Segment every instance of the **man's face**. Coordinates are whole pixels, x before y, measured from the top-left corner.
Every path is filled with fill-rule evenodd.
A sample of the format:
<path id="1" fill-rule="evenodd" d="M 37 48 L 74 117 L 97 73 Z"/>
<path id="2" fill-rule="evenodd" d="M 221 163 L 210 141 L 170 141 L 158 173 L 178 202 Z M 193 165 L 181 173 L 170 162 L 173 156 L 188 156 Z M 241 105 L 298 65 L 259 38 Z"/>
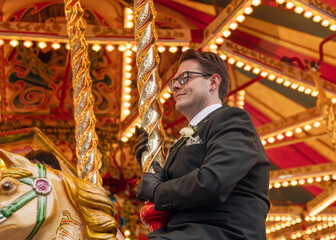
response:
<path id="1" fill-rule="evenodd" d="M 210 82 L 209 77 L 205 77 L 199 74 L 192 74 L 192 72 L 189 76 L 189 80 L 186 84 L 182 85 L 177 81 L 172 85 L 174 91 L 173 95 L 176 102 L 175 106 L 177 110 L 185 116 L 186 116 L 189 121 L 200 111 L 204 108 L 211 104 L 210 87 Z M 199 64 L 196 60 L 190 59 L 192 60 L 187 60 L 181 63 L 174 77 L 174 78 L 178 77 L 182 73 L 188 71 L 205 73 L 201 69 Z"/>

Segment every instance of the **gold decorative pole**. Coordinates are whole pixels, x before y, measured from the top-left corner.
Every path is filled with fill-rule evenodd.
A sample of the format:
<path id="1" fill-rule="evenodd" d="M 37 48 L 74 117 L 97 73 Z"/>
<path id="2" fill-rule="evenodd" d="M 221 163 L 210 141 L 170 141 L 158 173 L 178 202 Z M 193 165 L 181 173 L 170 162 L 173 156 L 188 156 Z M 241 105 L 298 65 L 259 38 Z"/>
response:
<path id="1" fill-rule="evenodd" d="M 142 127 L 148 132 L 149 136 L 148 147 L 148 151 L 143 153 L 141 163 L 143 172 L 153 172 L 152 165 L 153 160 L 158 161 L 162 167 L 165 160 L 163 149 L 163 143 L 165 138 L 165 134 L 162 125 L 162 116 L 163 110 L 159 95 L 161 84 L 161 80 L 158 73 L 158 67 L 160 59 L 157 52 L 156 43 L 158 36 L 155 26 L 156 11 L 152 0 L 135 0 L 134 5 L 134 15 L 136 20 L 135 33 L 135 40 L 137 44 L 136 62 L 138 70 L 137 83 L 139 94 L 139 113 Z"/>
<path id="2" fill-rule="evenodd" d="M 65 0 L 65 14 L 67 21 L 67 28 L 70 39 L 70 47 L 72 64 L 72 80 L 74 104 L 74 116 L 76 124 L 75 134 L 76 138 L 76 154 L 78 159 L 77 164 L 77 172 L 79 177 L 97 184 L 102 185 L 102 180 L 99 171 L 101 164 L 101 155 L 97 150 L 98 138 L 95 129 L 96 118 L 93 110 L 94 102 L 94 98 L 91 91 L 92 80 L 89 71 L 90 64 L 87 50 L 88 48 L 88 44 L 84 37 L 86 23 L 83 17 L 84 11 L 81 6 L 79 0 Z"/>

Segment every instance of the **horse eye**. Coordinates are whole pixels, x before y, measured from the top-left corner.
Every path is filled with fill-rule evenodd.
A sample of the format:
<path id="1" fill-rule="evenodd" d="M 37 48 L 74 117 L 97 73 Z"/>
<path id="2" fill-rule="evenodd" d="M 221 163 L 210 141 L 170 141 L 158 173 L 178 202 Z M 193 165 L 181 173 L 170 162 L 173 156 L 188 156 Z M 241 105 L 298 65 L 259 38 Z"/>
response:
<path id="1" fill-rule="evenodd" d="M 2 188 L 4 191 L 8 191 L 12 189 L 14 185 L 12 182 L 7 182 L 9 181 L 5 182 L 2 184 Z"/>

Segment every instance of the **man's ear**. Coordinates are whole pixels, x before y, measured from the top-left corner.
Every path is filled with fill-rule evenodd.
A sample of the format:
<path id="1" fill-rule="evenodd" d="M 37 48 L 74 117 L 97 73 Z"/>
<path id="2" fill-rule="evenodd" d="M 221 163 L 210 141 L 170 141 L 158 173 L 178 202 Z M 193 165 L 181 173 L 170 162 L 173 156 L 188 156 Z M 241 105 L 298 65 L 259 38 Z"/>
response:
<path id="1" fill-rule="evenodd" d="M 210 84 L 211 90 L 214 90 L 218 88 L 222 80 L 219 74 L 213 74 L 210 78 Z"/>

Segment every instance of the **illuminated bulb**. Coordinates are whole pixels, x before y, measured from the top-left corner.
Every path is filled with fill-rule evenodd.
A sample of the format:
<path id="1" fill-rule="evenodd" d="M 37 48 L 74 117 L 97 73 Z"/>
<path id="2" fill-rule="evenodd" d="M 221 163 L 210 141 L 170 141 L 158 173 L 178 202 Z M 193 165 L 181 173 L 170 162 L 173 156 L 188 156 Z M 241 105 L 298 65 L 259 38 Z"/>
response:
<path id="1" fill-rule="evenodd" d="M 323 18 L 319 15 L 315 15 L 313 18 L 313 21 L 316 22 L 320 22 L 322 19 Z"/>
<path id="2" fill-rule="evenodd" d="M 129 56 L 128 57 L 132 56 L 132 54 L 133 54 L 131 50 L 126 50 L 125 52 L 125 56 Z M 125 45 L 124 48 L 126 49 Z"/>
<path id="3" fill-rule="evenodd" d="M 30 48 L 33 44 L 33 42 L 29 40 L 25 41 L 24 41 L 23 45 L 28 48 Z"/>
<path id="4" fill-rule="evenodd" d="M 305 87 L 304 86 L 300 86 L 298 89 L 299 92 L 303 92 L 305 89 Z"/>
<path id="5" fill-rule="evenodd" d="M 129 64 L 132 63 L 132 58 L 128 57 L 125 57 L 125 63 Z"/>
<path id="6" fill-rule="evenodd" d="M 222 34 L 225 38 L 229 37 L 231 34 L 232 33 L 228 30 L 224 30 Z"/>
<path id="7" fill-rule="evenodd" d="M 305 10 L 300 6 L 299 6 L 297 7 L 296 7 L 294 11 L 296 12 L 294 13 L 300 14 Z"/>
<path id="8" fill-rule="evenodd" d="M 281 184 L 277 182 L 277 183 L 274 184 L 274 187 L 277 188 L 281 187 Z"/>
<path id="9" fill-rule="evenodd" d="M 97 52 L 101 50 L 101 46 L 99 44 L 95 44 L 92 46 L 92 50 L 96 51 Z"/>
<path id="10" fill-rule="evenodd" d="M 334 105 L 336 102 L 336 98 L 332 98 L 332 100 L 331 100 Z"/>
<path id="11" fill-rule="evenodd" d="M 160 101 L 162 104 L 165 103 L 166 100 L 162 98 L 160 98 Z"/>
<path id="12" fill-rule="evenodd" d="M 307 11 L 303 14 L 305 18 L 309 18 L 312 17 L 313 13 L 309 11 Z"/>
<path id="13" fill-rule="evenodd" d="M 317 128 L 318 127 L 320 126 L 320 122 L 316 122 L 312 125 Z"/>
<path id="14" fill-rule="evenodd" d="M 251 71 L 252 67 L 251 65 L 245 65 L 244 68 L 245 71 Z"/>
<path id="15" fill-rule="evenodd" d="M 161 53 L 165 51 L 167 49 L 165 47 L 161 45 L 162 46 L 158 46 L 158 48 L 157 48 L 159 53 Z"/>
<path id="16" fill-rule="evenodd" d="M 130 231 L 129 230 L 125 230 L 124 233 L 124 234 L 127 238 L 130 234 Z"/>
<path id="17" fill-rule="evenodd" d="M 219 47 L 215 44 L 212 44 L 209 46 L 211 50 L 215 50 Z"/>
<path id="18" fill-rule="evenodd" d="M 66 49 L 69 50 L 70 50 L 70 45 L 67 43 L 65 46 Z"/>
<path id="19" fill-rule="evenodd" d="M 260 75 L 263 77 L 267 77 L 268 76 L 268 72 L 264 71 L 262 71 Z"/>
<path id="20" fill-rule="evenodd" d="M 229 58 L 228 61 L 229 64 L 234 64 L 235 63 L 235 59 L 233 58 Z"/>
<path id="21" fill-rule="evenodd" d="M 284 81 L 283 85 L 287 87 L 288 87 L 292 84 L 291 83 L 289 80 L 285 80 L 287 81 Z"/>
<path id="22" fill-rule="evenodd" d="M 321 24 L 321 25 L 325 27 L 329 26 L 330 23 L 329 20 L 323 20 Z"/>
<path id="23" fill-rule="evenodd" d="M 60 49 L 61 45 L 59 44 L 61 43 L 56 42 L 52 43 L 51 47 L 55 50 Z"/>
<path id="24" fill-rule="evenodd" d="M 134 134 L 135 132 L 135 128 L 131 128 L 130 131 L 130 132 Z"/>
<path id="25" fill-rule="evenodd" d="M 255 6 L 259 6 L 261 4 L 261 0 L 252 0 L 252 5 Z"/>
<path id="26" fill-rule="evenodd" d="M 288 181 L 284 181 L 282 184 L 283 187 L 285 187 L 289 186 L 289 182 Z"/>
<path id="27" fill-rule="evenodd" d="M 124 76 L 125 74 L 125 78 L 130 79 L 132 75 L 130 72 L 125 72 Z"/>
<path id="28" fill-rule="evenodd" d="M 133 136 L 134 135 L 130 132 L 128 132 L 124 135 L 127 135 L 125 136 L 129 138 Z M 129 115 L 130 111 L 128 109 L 126 110 L 125 109 L 124 111 L 124 115 L 126 115 L 126 116 Z M 128 112 L 125 114 L 125 111 L 126 111 L 128 110 Z M 127 113 L 128 113 L 129 114 L 127 114 Z"/>
<path id="29" fill-rule="evenodd" d="M 240 68 L 244 66 L 244 63 L 240 61 L 239 60 L 236 64 L 237 67 Z"/>
<path id="30" fill-rule="evenodd" d="M 129 94 L 131 92 L 131 88 L 130 87 L 126 87 L 125 86 L 124 91 Z"/>
<path id="31" fill-rule="evenodd" d="M 285 80 L 282 78 L 277 78 L 276 81 L 279 85 L 280 84 Z"/>
<path id="32" fill-rule="evenodd" d="M 119 51 L 124 52 L 126 50 L 126 46 L 124 45 L 120 45 L 118 48 Z"/>
<path id="33" fill-rule="evenodd" d="M 307 124 L 308 125 L 304 126 L 304 128 L 307 132 L 308 131 L 311 129 L 311 125 Z"/>
<path id="34" fill-rule="evenodd" d="M 323 177 L 324 182 L 325 181 L 329 181 L 330 179 L 330 177 L 331 176 L 327 175 Z"/>
<path id="35" fill-rule="evenodd" d="M 290 9 L 294 7 L 294 4 L 291 2 L 287 2 L 286 7 L 286 8 Z"/>
<path id="36" fill-rule="evenodd" d="M 291 186 L 296 186 L 298 182 L 296 180 L 292 180 L 294 181 L 291 181 L 290 185 L 291 183 Z"/>
<path id="37" fill-rule="evenodd" d="M 131 71 L 132 70 L 132 66 L 130 65 L 125 65 L 125 70 L 127 71 Z"/>
<path id="38" fill-rule="evenodd" d="M 0 39 L 0 46 L 4 45 L 4 40 L 2 39 Z"/>
<path id="39" fill-rule="evenodd" d="M 300 185 L 302 185 L 306 182 L 305 181 L 304 179 L 300 179 L 299 182 Z"/>
<path id="40" fill-rule="evenodd" d="M 125 100 L 128 101 L 131 99 L 131 96 L 127 94 L 125 94 L 124 97 Z"/>
<path id="41" fill-rule="evenodd" d="M 308 180 L 307 178 L 307 183 L 311 184 L 312 183 L 315 181 L 311 178 L 309 178 Z"/>
<path id="42" fill-rule="evenodd" d="M 227 58 L 228 57 L 224 54 L 221 54 L 220 57 L 224 62 Z"/>
<path id="43" fill-rule="evenodd" d="M 249 6 L 244 9 L 244 13 L 247 15 L 251 14 L 253 12 L 253 8 Z"/>
<path id="44" fill-rule="evenodd" d="M 296 134 L 297 133 L 301 133 L 302 131 L 303 130 L 299 127 L 295 129 Z"/>
<path id="45" fill-rule="evenodd" d="M 330 26 L 329 29 L 332 31 L 336 31 L 336 24 L 334 24 Z"/>
<path id="46" fill-rule="evenodd" d="M 269 189 L 272 189 L 272 185 L 270 183 L 269 185 Z"/>
<path id="47" fill-rule="evenodd" d="M 191 49 L 187 46 L 183 46 L 185 47 L 182 47 L 181 51 L 182 49 L 182 52 L 188 51 L 186 50 Z"/>
<path id="48" fill-rule="evenodd" d="M 270 143 L 273 143 L 275 140 L 275 138 L 273 137 L 271 137 L 266 140 Z"/>
<path id="49" fill-rule="evenodd" d="M 126 14 L 131 15 L 133 14 L 133 10 L 130 8 L 126 8 Z"/>
<path id="50" fill-rule="evenodd" d="M 134 26 L 133 22 L 129 21 L 126 23 L 126 28 L 132 28 Z"/>
<path id="51" fill-rule="evenodd" d="M 169 49 L 170 52 L 173 53 L 177 52 L 178 48 L 175 46 L 171 46 Z"/>
<path id="52" fill-rule="evenodd" d="M 132 46 L 132 51 L 135 52 L 137 51 L 137 46 L 135 45 Z"/>
<path id="53" fill-rule="evenodd" d="M 268 74 L 268 78 L 270 81 L 274 81 L 276 78 L 276 76 L 274 74 L 270 74 L 269 76 Z"/>
<path id="54" fill-rule="evenodd" d="M 171 94 L 169 93 L 164 93 L 163 96 L 166 100 L 167 99 L 171 97 Z"/>
<path id="55" fill-rule="evenodd" d="M 244 15 L 241 15 L 237 16 L 236 20 L 241 23 L 242 22 L 245 20 L 245 16 Z"/>
<path id="56" fill-rule="evenodd" d="M 133 15 L 129 14 L 126 16 L 127 21 L 128 20 L 129 21 L 133 20 Z"/>
<path id="57" fill-rule="evenodd" d="M 124 102 L 123 105 L 125 108 L 130 108 L 131 104 L 128 102 Z"/>
<path id="58" fill-rule="evenodd" d="M 131 43 L 127 43 L 126 46 L 127 49 L 131 49 L 132 48 L 132 44 Z"/>
<path id="59" fill-rule="evenodd" d="M 12 47 L 15 47 L 20 43 L 16 40 L 12 40 L 11 39 L 10 44 Z"/>
<path id="60" fill-rule="evenodd" d="M 259 74 L 261 70 L 258 68 L 254 68 L 252 72 L 257 75 L 258 74 Z"/>
<path id="61" fill-rule="evenodd" d="M 110 44 L 108 44 L 109 45 L 106 45 L 105 49 L 107 50 L 105 51 L 112 52 L 114 50 L 114 46 Z"/>
<path id="62" fill-rule="evenodd" d="M 283 134 L 279 134 L 275 137 L 279 140 L 281 140 L 285 137 L 284 136 Z"/>
<path id="63" fill-rule="evenodd" d="M 311 94 L 312 90 L 308 88 L 303 92 L 308 95 Z"/>
<path id="64" fill-rule="evenodd" d="M 291 86 L 292 89 L 297 89 L 299 85 L 297 83 L 293 83 Z"/>
<path id="65" fill-rule="evenodd" d="M 264 140 L 262 140 L 262 144 L 265 145 L 268 143 Z M 335 176 L 336 178 L 336 175 Z"/>
<path id="66" fill-rule="evenodd" d="M 311 96 L 316 97 L 318 95 L 318 91 L 314 90 L 313 92 L 312 90 Z"/>
<path id="67" fill-rule="evenodd" d="M 290 137 L 294 134 L 293 133 L 292 131 L 288 131 L 284 134 L 288 137 Z"/>
<path id="68" fill-rule="evenodd" d="M 275 1 L 279 4 L 281 4 L 285 3 L 285 0 L 277 0 Z"/>
<path id="69" fill-rule="evenodd" d="M 316 177 L 315 180 L 317 182 L 321 182 L 322 180 L 322 178 L 320 177 Z"/>
<path id="70" fill-rule="evenodd" d="M 230 29 L 234 30 L 238 28 L 238 24 L 235 22 L 234 22 L 230 24 L 229 27 Z"/>
<path id="71" fill-rule="evenodd" d="M 127 142 L 128 140 L 128 138 L 126 137 L 122 137 L 121 140 L 123 142 Z"/>
<path id="72" fill-rule="evenodd" d="M 47 46 L 46 42 L 42 41 L 41 41 L 39 42 L 38 43 L 38 47 L 41 49 L 43 49 L 47 47 Z"/>

